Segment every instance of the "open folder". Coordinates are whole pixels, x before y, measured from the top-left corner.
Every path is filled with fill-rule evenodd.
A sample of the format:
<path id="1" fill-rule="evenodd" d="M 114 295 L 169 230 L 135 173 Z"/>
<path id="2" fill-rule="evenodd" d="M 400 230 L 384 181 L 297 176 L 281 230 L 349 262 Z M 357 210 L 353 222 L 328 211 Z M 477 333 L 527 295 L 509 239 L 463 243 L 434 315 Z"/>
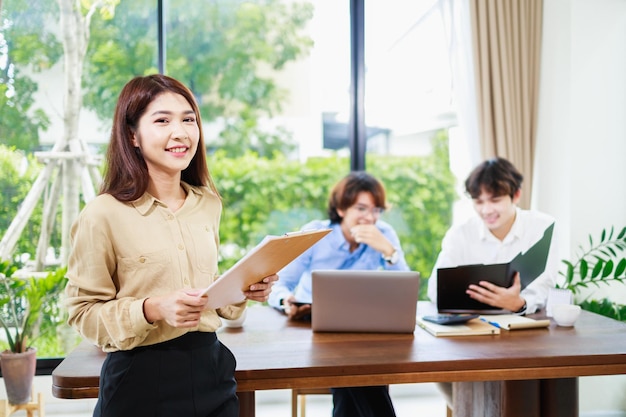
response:
<path id="1" fill-rule="evenodd" d="M 290 233 L 280 236 L 267 236 L 234 265 L 203 291 L 202 295 L 207 295 L 209 299 L 208 308 L 215 309 L 231 304 L 239 303 L 245 300 L 243 292 L 248 290 L 251 284 L 261 281 L 264 277 L 275 274 L 329 233 L 332 229 L 323 229 Z"/>
<path id="2" fill-rule="evenodd" d="M 491 313 L 500 309 L 480 302 L 470 298 L 466 291 L 470 284 L 477 284 L 481 281 L 488 281 L 505 288 L 511 287 L 516 272 L 520 272 L 521 288 L 525 288 L 539 276 L 545 270 L 553 233 L 554 222 L 544 232 L 543 237 L 524 253 L 520 252 L 511 262 L 499 264 L 487 264 L 465 265 L 449 268 L 438 268 L 437 273 L 437 306 L 439 312 L 461 313 L 468 312 L 480 312 Z"/>

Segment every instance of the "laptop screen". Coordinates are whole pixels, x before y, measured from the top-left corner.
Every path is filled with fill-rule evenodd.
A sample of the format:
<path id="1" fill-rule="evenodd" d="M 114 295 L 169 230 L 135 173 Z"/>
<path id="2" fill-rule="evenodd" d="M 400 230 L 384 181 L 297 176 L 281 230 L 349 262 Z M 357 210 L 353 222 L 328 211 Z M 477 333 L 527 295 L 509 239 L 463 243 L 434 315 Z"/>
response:
<path id="1" fill-rule="evenodd" d="M 313 301 L 312 316 L 312 330 L 317 331 L 342 332 L 374 332 L 411 333 L 415 330 L 417 304 L 419 292 L 420 273 L 412 271 L 394 271 L 318 270 L 312 272 L 312 297 Z"/>

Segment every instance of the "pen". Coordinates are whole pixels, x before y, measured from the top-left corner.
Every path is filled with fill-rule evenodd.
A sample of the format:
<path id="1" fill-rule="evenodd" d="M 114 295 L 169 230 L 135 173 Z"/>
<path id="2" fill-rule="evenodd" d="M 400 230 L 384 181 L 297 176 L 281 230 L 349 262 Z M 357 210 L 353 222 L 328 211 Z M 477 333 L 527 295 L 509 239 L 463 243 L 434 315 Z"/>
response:
<path id="1" fill-rule="evenodd" d="M 503 328 L 496 322 L 490 321 L 483 317 L 481 317 L 481 320 L 485 322 L 498 328 Z"/>

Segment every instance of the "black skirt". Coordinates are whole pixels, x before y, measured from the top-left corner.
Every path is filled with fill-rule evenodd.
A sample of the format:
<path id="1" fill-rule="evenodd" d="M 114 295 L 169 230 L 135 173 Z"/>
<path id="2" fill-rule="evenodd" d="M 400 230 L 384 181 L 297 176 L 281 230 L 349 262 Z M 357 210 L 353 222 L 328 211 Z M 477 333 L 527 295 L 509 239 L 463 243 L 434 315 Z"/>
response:
<path id="1" fill-rule="evenodd" d="M 219 341 L 214 333 L 192 332 L 172 340 L 155 345 L 140 347 L 131 350 L 108 353 L 101 370 L 99 395 L 93 416 L 98 417 L 237 417 L 239 413 L 239 405 L 236 393 L 237 384 L 234 377 L 235 359 L 230 350 Z"/>

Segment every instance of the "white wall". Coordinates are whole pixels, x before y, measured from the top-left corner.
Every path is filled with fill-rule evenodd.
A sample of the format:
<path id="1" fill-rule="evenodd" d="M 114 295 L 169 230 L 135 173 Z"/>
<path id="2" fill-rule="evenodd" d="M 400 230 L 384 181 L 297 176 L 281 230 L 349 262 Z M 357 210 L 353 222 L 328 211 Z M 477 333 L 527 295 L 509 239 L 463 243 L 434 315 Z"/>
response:
<path id="1" fill-rule="evenodd" d="M 569 258 L 579 244 L 586 244 L 588 233 L 598 237 L 602 228 L 626 226 L 626 117 L 626 0 L 545 0 L 540 107 L 533 206 L 554 216 L 561 227 L 559 235 L 563 256 Z M 626 410 L 626 376 L 580 378 L 580 412 L 590 410 Z M 616 285 L 611 288 L 611 299 L 626 304 L 626 285 Z M 594 293 L 595 298 L 602 298 L 606 293 Z"/>

